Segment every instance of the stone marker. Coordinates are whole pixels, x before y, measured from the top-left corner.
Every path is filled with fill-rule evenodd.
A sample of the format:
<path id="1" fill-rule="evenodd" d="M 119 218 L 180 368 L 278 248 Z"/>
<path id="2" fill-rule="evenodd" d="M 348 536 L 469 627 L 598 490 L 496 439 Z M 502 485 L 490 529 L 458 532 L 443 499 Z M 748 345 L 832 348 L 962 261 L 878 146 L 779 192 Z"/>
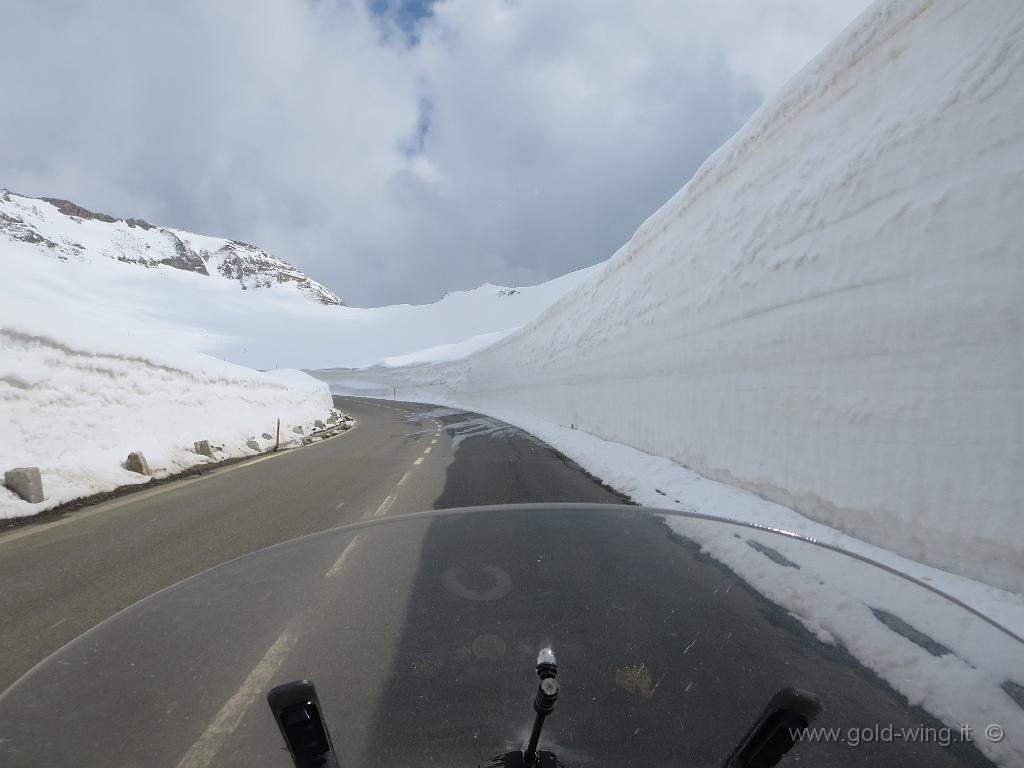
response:
<path id="1" fill-rule="evenodd" d="M 248 440 L 246 444 L 248 448 L 258 451 L 261 449 L 259 444 L 254 438 Z"/>
<path id="2" fill-rule="evenodd" d="M 211 458 L 213 458 L 213 450 L 209 441 L 207 440 L 202 440 L 194 443 L 194 451 L 198 454 Z"/>
<path id="3" fill-rule="evenodd" d="M 125 468 L 129 471 L 139 474 L 146 475 L 152 475 L 151 469 L 143 453 L 136 451 L 130 452 L 125 463 Z"/>
<path id="4" fill-rule="evenodd" d="M 319 419 L 317 419 L 314 423 L 314 427 L 317 429 L 324 429 L 324 425 L 325 426 L 323 421 Z"/>
<path id="5" fill-rule="evenodd" d="M 297 434 L 302 435 L 304 434 L 304 430 L 302 426 L 301 425 L 299 426 L 294 426 L 292 429 L 293 432 Z"/>
<path id="6" fill-rule="evenodd" d="M 4 477 L 4 485 L 24 500 L 30 503 L 36 503 L 44 501 L 41 475 L 38 467 L 21 467 L 6 471 Z"/>

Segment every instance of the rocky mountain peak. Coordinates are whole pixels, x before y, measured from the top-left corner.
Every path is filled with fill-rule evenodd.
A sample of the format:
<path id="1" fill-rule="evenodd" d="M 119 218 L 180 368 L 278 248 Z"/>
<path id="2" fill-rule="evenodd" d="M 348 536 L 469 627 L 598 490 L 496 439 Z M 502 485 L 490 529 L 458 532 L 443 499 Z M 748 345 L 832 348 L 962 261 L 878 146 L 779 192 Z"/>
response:
<path id="1" fill-rule="evenodd" d="M 271 288 L 276 285 L 293 284 L 306 296 L 325 305 L 344 305 L 342 299 L 329 289 L 310 278 L 292 264 L 252 245 L 233 240 L 205 236 L 156 225 L 139 218 L 120 219 L 104 213 L 97 213 L 62 198 L 31 198 L 0 189 L 0 243 L 4 238 L 36 246 L 43 252 L 63 260 L 89 261 L 95 258 L 111 258 L 120 262 L 148 268 L 169 267 L 217 279 L 236 281 L 243 290 Z"/>

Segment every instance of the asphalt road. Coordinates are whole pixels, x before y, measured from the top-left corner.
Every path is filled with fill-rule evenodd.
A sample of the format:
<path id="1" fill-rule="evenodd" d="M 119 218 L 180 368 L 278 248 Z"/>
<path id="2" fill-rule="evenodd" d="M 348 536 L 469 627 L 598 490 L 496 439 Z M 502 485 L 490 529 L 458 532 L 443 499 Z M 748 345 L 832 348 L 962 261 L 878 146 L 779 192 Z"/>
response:
<path id="1" fill-rule="evenodd" d="M 114 613 L 163 588 L 199 572 L 242 555 L 296 537 L 369 518 L 454 507 L 517 502 L 560 502 L 622 503 L 622 499 L 539 440 L 492 418 L 420 404 L 336 397 L 337 405 L 357 419 L 357 427 L 342 436 L 85 508 L 48 523 L 23 527 L 0 535 L 0 692 L 50 653 Z"/>
<path id="2" fill-rule="evenodd" d="M 288 765 L 262 697 L 272 685 L 306 676 L 316 679 L 332 733 L 350 764 L 471 765 L 519 742 L 529 726 L 533 659 L 539 646 L 551 644 L 559 651 L 566 694 L 544 737 L 572 765 L 717 765 L 774 692 L 789 685 L 813 691 L 826 703 L 821 726 L 938 725 L 838 647 L 821 643 L 800 623 L 648 512 L 632 508 L 550 447 L 507 424 L 475 414 L 411 403 L 341 399 L 338 406 L 356 416 L 359 426 L 342 437 L 126 497 L 0 536 L 0 682 L 4 688 L 50 652 L 139 599 L 207 568 L 275 543 L 351 523 L 360 524 L 235 560 L 116 617 L 0 696 L 0 763 L 15 765 L 163 765 L 198 768 L 220 765 Z M 829 743 L 802 744 L 786 764 L 976 766 L 988 764 L 972 746 L 899 743 L 856 749 Z M 513 503 L 574 502 L 608 507 L 519 508 L 403 518 L 408 512 Z"/>

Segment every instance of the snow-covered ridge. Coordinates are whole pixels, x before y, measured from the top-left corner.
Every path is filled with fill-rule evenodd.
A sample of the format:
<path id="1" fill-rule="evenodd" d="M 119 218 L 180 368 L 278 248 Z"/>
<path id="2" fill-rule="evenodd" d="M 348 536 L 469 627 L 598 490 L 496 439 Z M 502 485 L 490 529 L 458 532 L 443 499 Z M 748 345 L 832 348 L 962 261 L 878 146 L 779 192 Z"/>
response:
<path id="1" fill-rule="evenodd" d="M 146 224 L 135 220 L 118 221 L 61 204 L 71 214 L 67 216 L 50 203 L 7 193 L 0 198 L 0 316 L 5 303 L 19 297 L 46 309 L 59 304 L 66 318 L 92 314 L 102 307 L 110 337 L 146 337 L 150 346 L 159 341 L 258 369 L 365 366 L 400 355 L 429 360 L 465 354 L 529 322 L 601 266 L 582 269 L 535 286 L 511 288 L 487 284 L 471 290 L 454 291 L 432 304 L 363 308 L 332 304 L 334 294 L 311 302 L 311 293 L 321 289 L 290 265 L 258 249 L 235 242 Z"/>
<path id="2" fill-rule="evenodd" d="M 157 226 L 140 219 L 118 219 L 109 215 L 90 211 L 69 201 L 53 198 L 30 198 L 0 189 L 0 237 L 37 246 L 40 251 L 63 260 L 89 261 L 95 258 L 106 258 L 150 268 L 165 266 L 216 278 L 236 281 L 243 290 L 269 288 L 276 284 L 292 283 L 305 295 L 324 305 L 342 305 L 342 301 L 336 294 L 307 276 L 291 264 L 257 247 L 236 241 L 199 235 L 175 229 Z"/>
<path id="3" fill-rule="evenodd" d="M 692 180 L 646 222 L 605 266 L 524 328 L 458 362 L 370 372 L 365 383 L 385 379 L 407 397 L 455 403 L 492 413 L 518 414 L 578 429 L 755 492 L 823 523 L 911 558 L 1015 592 L 1024 592 L 1024 530 L 1018 521 L 1024 501 L 1019 475 L 1024 460 L 1024 263 L 1020 256 L 1024 222 L 1024 4 L 981 1 L 887 0 L 874 4 L 702 166 Z"/>

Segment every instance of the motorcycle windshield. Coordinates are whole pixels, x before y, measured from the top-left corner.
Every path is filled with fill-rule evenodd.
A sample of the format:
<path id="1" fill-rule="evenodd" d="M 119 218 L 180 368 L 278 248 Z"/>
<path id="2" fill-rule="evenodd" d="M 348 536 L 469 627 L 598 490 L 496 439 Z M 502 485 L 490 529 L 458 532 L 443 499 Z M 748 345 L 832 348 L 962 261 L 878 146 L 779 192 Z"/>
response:
<path id="1" fill-rule="evenodd" d="M 340 765 L 475 766 L 526 741 L 532 721 L 537 650 L 550 645 L 558 656 L 561 696 L 540 741 L 568 766 L 720 766 L 777 690 L 790 687 L 812 692 L 824 706 L 811 734 L 784 758 L 782 765 L 1023 765 L 1024 646 L 1014 636 L 932 590 L 858 558 L 759 528 L 633 507 L 545 505 L 455 510 L 367 521 L 275 546 L 195 576 L 116 615 L 49 657 L 0 696 L 0 763 L 6 766 L 290 766 L 291 761 L 264 696 L 271 687 L 304 677 L 314 681 Z"/>

